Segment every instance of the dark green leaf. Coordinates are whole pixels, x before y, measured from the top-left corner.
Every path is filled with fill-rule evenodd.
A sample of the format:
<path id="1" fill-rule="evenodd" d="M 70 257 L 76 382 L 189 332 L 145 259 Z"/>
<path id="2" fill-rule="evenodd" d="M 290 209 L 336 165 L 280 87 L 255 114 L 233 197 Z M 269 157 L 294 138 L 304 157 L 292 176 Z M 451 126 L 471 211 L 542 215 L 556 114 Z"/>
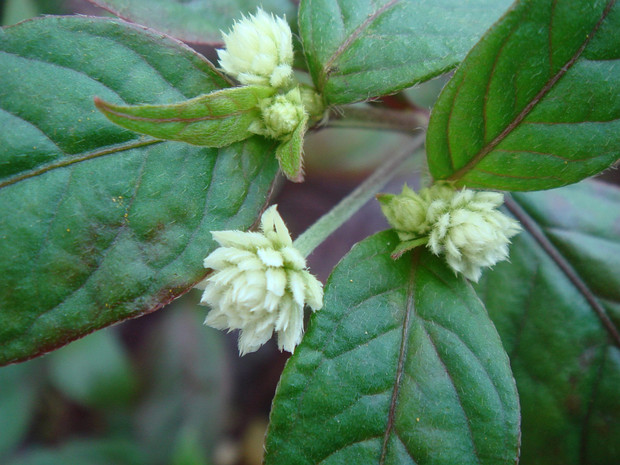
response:
<path id="1" fill-rule="evenodd" d="M 303 158 L 303 153 L 304 137 L 307 127 L 308 117 L 305 116 L 293 133 L 290 139 L 280 144 L 276 150 L 276 157 L 278 160 L 282 171 L 288 179 L 294 182 L 302 182 L 304 177 Z"/>
<path id="2" fill-rule="evenodd" d="M 309 67 L 316 86 L 329 104 L 339 104 L 365 100 L 398 91 L 441 74 L 456 66 L 484 32 L 510 6 L 511 0 L 445 0 L 437 3 L 420 0 L 363 0 L 354 2 L 343 0 L 305 0 L 300 3 L 299 17 L 300 31 Z"/>
<path id="3" fill-rule="evenodd" d="M 149 463 L 154 464 L 188 463 L 193 456 L 195 461 L 213 451 L 219 434 L 224 429 L 228 378 L 222 333 L 202 325 L 208 308 L 197 306 L 197 297 L 190 294 L 177 301 L 166 312 L 148 345 L 148 362 L 145 367 L 147 373 L 146 384 L 147 388 L 137 414 L 137 423 L 142 442 L 147 446 L 151 459 Z"/>
<path id="4" fill-rule="evenodd" d="M 563 186 L 600 172 L 620 157 L 620 44 L 618 31 L 620 27 L 620 4 L 612 0 L 521 0 L 481 41 L 471 52 L 442 93 L 432 112 L 427 139 L 428 160 L 431 173 L 435 178 L 453 180 L 462 185 L 510 190 L 535 190 Z"/>
<path id="5" fill-rule="evenodd" d="M 517 395 L 507 358 L 496 331 L 470 285 L 447 268 L 443 261 L 421 248 L 395 261 L 389 257 L 399 238 L 389 230 L 371 237 L 356 245 L 334 270 L 325 288 L 325 307 L 312 317 L 308 332 L 285 368 L 275 397 L 266 447 L 266 465 L 327 464 L 419 464 L 472 464 L 513 465 L 517 459 L 519 436 L 519 412 Z"/>
<path id="6" fill-rule="evenodd" d="M 548 192 L 515 195 L 508 205 L 526 230 L 514 238 L 511 248 L 511 263 L 505 262 L 486 272 L 478 289 L 510 355 L 522 405 L 522 465 L 608 465 L 620 462 L 620 339 L 618 331 L 620 321 L 620 190 L 598 183 L 590 182 Z"/>
<path id="7" fill-rule="evenodd" d="M 221 150 L 195 147 L 176 142 L 158 142 L 142 138 L 109 122 L 92 104 L 95 94 L 110 101 L 119 98 L 129 104 L 142 103 L 165 104 L 194 97 L 229 85 L 208 62 L 184 46 L 137 27 L 105 19 L 48 17 L 0 30 L 0 188 L 0 321 L 0 364 L 28 358 L 54 348 L 111 323 L 153 311 L 185 291 L 204 276 L 202 261 L 214 245 L 209 231 L 250 227 L 263 205 L 278 167 L 269 141 L 257 137 Z"/>
<path id="8" fill-rule="evenodd" d="M 246 139 L 254 135 L 248 129 L 252 123 L 259 119 L 261 114 L 259 106 L 260 101 L 273 95 L 274 91 L 271 87 L 255 86 L 244 86 L 220 90 L 178 103 L 165 105 L 145 105 L 127 106 L 111 104 L 96 98 L 95 104 L 112 122 L 130 130 L 161 139 L 179 141 L 201 146 L 216 147 L 224 147 Z"/>
<path id="9" fill-rule="evenodd" d="M 38 402 L 38 396 L 41 385 L 41 359 L 27 363 L 0 368 L 0 460 L 4 460 L 10 452 L 17 448 L 26 435 L 29 427 L 34 419 Z"/>
<path id="10" fill-rule="evenodd" d="M 110 408 L 115 405 L 127 405 L 136 392 L 137 382 L 127 355 L 121 343 L 115 333 L 108 329 L 90 335 L 51 354 L 48 358 L 50 378 L 54 386 L 67 397 L 76 402 L 89 406 Z"/>
<path id="11" fill-rule="evenodd" d="M 185 41 L 194 43 L 213 44 L 222 42 L 221 30 L 227 31 L 232 25 L 234 20 L 240 19 L 242 14 L 254 13 L 260 5 L 264 10 L 280 16 L 285 15 L 289 21 L 294 20 L 296 14 L 294 1 L 288 0 L 188 0 L 88 0 L 92 3 L 108 10 L 122 18 L 157 29 Z"/>

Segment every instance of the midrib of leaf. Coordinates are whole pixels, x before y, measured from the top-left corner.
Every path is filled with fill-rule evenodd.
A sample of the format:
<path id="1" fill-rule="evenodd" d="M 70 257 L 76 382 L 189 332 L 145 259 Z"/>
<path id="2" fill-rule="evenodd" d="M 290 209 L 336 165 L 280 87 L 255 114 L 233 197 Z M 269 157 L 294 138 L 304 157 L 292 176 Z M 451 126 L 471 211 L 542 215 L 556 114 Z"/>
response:
<path id="1" fill-rule="evenodd" d="M 318 81 L 318 89 L 323 91 L 327 79 L 331 73 L 333 64 L 349 47 L 373 21 L 386 11 L 402 0 L 391 0 L 373 13 L 348 36 L 345 40 L 323 65 Z"/>
<path id="2" fill-rule="evenodd" d="M 187 118 L 178 117 L 170 118 L 154 118 L 132 115 L 114 110 L 106 106 L 106 112 L 125 119 L 137 121 L 145 121 L 161 123 L 177 122 L 188 123 L 214 120 L 227 119 L 231 117 L 239 116 L 250 113 L 256 110 L 253 108 L 246 110 L 241 110 L 236 112 L 228 113 L 224 115 L 207 115 L 199 117 Z"/>
<path id="3" fill-rule="evenodd" d="M 160 143 L 165 141 L 154 139 L 149 139 L 145 140 L 140 140 L 105 148 L 67 159 L 52 163 L 32 171 L 15 176 L 4 181 L 0 182 L 0 189 L 27 179 L 32 178 L 58 168 L 69 166 L 73 164 L 97 158 L 103 156 L 121 152 L 155 144 Z"/>
<path id="4" fill-rule="evenodd" d="M 420 249 L 418 248 L 412 253 L 411 268 L 407 292 L 407 306 L 403 321 L 402 336 L 394 387 L 390 403 L 388 414 L 388 418 L 380 456 L 379 465 L 384 465 L 388 447 L 389 438 L 393 428 L 395 414 L 404 366 L 406 356 L 408 337 L 410 329 L 410 319 L 411 313 L 415 311 L 415 306 L 413 297 L 415 276 L 416 270 L 419 263 Z"/>
<path id="5" fill-rule="evenodd" d="M 583 296 L 597 316 L 608 333 L 616 346 L 620 349 L 620 333 L 593 292 L 588 287 L 576 271 L 553 244 L 533 218 L 514 200 L 507 195 L 505 199 L 505 204 L 508 209 L 519 221 L 527 232 L 531 234 L 541 247 L 556 264 L 562 272 Z"/>
<path id="6" fill-rule="evenodd" d="M 522 122 L 533 109 L 553 87 L 568 71 L 579 58 L 615 4 L 616 0 L 609 0 L 604 11 L 598 21 L 581 46 L 575 53 L 566 63 L 547 83 L 534 97 L 505 129 L 475 155 L 462 167 L 446 178 L 447 180 L 456 181 L 460 179 L 474 168 Z M 486 114 L 482 115 L 486 128 Z M 454 163 L 451 152 L 450 159 L 452 164 Z"/>

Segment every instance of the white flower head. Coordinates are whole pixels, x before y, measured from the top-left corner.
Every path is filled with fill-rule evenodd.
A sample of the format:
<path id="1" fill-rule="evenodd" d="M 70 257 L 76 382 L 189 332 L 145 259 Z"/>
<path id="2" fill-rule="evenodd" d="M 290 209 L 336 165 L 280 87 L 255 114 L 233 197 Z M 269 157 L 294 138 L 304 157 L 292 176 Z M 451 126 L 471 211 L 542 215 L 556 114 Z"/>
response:
<path id="1" fill-rule="evenodd" d="M 238 80 L 241 84 L 250 85 L 263 85 L 277 88 L 285 87 L 291 83 L 293 72 L 292 68 L 293 56 L 292 34 L 289 26 L 285 19 L 274 16 L 259 8 L 255 14 L 235 22 L 229 33 L 223 33 L 225 48 L 217 50 L 221 68 L 228 74 Z"/>
<path id="2" fill-rule="evenodd" d="M 257 134 L 277 139 L 283 139 L 292 134 L 300 123 L 304 120 L 306 115 L 299 87 L 296 87 L 287 93 L 276 95 L 275 97 L 263 99 L 260 103 L 261 115 L 261 119 L 255 121 L 250 125 L 249 130 Z"/>
<path id="3" fill-rule="evenodd" d="M 476 282 L 480 279 L 482 267 L 488 267 L 508 258 L 508 246 L 510 239 L 521 230 L 519 223 L 496 209 L 503 204 L 503 194 L 491 192 L 478 192 L 466 189 L 456 190 L 445 184 L 436 184 L 431 187 L 423 190 L 418 194 L 408 189 L 398 196 L 386 196 L 382 206 L 384 213 L 403 241 L 427 237 L 427 247 L 436 255 L 444 254 L 448 265 L 456 272 L 462 273 L 465 277 Z"/>
<path id="4" fill-rule="evenodd" d="M 303 311 L 305 303 L 315 311 L 322 307 L 323 292 L 321 283 L 307 271 L 305 259 L 298 250 L 294 248 L 288 231 L 274 204 L 261 216 L 261 232 L 223 231 L 212 232 L 214 238 L 221 246 L 212 252 L 204 261 L 204 266 L 215 270 L 207 279 L 201 303 L 212 307 L 204 323 L 217 329 L 240 330 L 239 351 L 241 355 L 255 351 L 272 337 L 273 332 L 277 332 L 279 349 L 293 352 L 303 337 Z"/>

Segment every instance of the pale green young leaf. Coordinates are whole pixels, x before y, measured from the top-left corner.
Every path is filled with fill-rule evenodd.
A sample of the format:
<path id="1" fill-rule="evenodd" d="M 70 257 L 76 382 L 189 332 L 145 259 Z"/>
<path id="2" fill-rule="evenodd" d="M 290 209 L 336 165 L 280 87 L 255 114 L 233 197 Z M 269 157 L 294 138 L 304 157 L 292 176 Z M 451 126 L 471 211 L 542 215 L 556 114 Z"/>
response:
<path id="1" fill-rule="evenodd" d="M 506 353 L 484 308 L 467 282 L 453 273 L 442 260 L 421 247 L 395 261 L 389 256 L 399 240 L 395 232 L 387 231 L 371 237 L 356 245 L 334 270 L 325 288 L 324 308 L 312 315 L 307 334 L 285 367 L 274 401 L 266 444 L 265 465 L 358 464 L 515 465 L 519 444 L 519 411 L 517 393 Z"/>
<path id="2" fill-rule="evenodd" d="M 79 17 L 44 17 L 0 30 L 0 196 L 0 364 L 32 357 L 115 322 L 156 310 L 185 291 L 206 275 L 201 262 L 214 246 L 210 231 L 249 228 L 263 207 L 277 169 L 272 142 L 256 137 L 220 150 L 143 138 L 108 121 L 93 105 L 94 95 L 109 101 L 120 100 L 129 103 L 170 104 L 229 86 L 228 82 L 203 58 L 182 44 L 145 29 L 110 20 Z"/>
<path id="3" fill-rule="evenodd" d="M 100 465 L 144 465 L 146 457 L 139 445 L 123 439 L 101 439 L 97 440 L 76 440 L 65 442 L 59 447 L 47 447 L 31 448 L 23 453 L 17 454 L 15 458 L 6 462 L 7 465 L 65 465 L 69 464 Z"/>
<path id="4" fill-rule="evenodd" d="M 514 194 L 507 202 L 510 211 L 521 221 L 524 231 L 513 239 L 509 262 L 503 262 L 486 271 L 480 284 L 476 288 L 500 334 L 505 348 L 510 355 L 522 405 L 522 465 L 582 465 L 607 465 L 620 462 L 620 400 L 618 388 L 620 384 L 620 261 L 620 189 L 595 182 L 588 182 L 552 191 Z"/>
<path id="5" fill-rule="evenodd" d="M 18 449 L 27 436 L 29 429 L 35 420 L 40 398 L 40 393 L 44 384 L 41 360 L 34 360 L 27 363 L 0 368 L 0 433 L 0 460 L 4 463 L 11 453 Z"/>
<path id="6" fill-rule="evenodd" d="M 303 154 L 304 138 L 307 127 L 308 117 L 305 116 L 293 133 L 290 139 L 284 142 L 280 143 L 276 150 L 276 157 L 280 164 L 280 168 L 287 178 L 294 182 L 302 182 L 304 177 L 303 160 Z"/>
<path id="7" fill-rule="evenodd" d="M 103 8 L 124 19 L 153 28 L 185 41 L 200 44 L 218 44 L 222 42 L 221 30 L 226 31 L 232 26 L 234 20 L 240 19 L 241 15 L 254 13 L 258 7 L 279 16 L 286 16 L 289 22 L 294 22 L 296 14 L 295 3 L 291 0 L 211 0 L 207 1 L 199 0 L 186 1 L 170 0 L 88 0 L 92 3 Z"/>
<path id="8" fill-rule="evenodd" d="M 50 381 L 55 388 L 69 399 L 84 406 L 108 408 L 117 405 L 128 405 L 136 393 L 138 385 L 137 380 L 126 351 L 118 337 L 110 328 L 89 335 L 52 353 L 47 359 L 49 370 Z"/>
<path id="9" fill-rule="evenodd" d="M 316 86 L 329 104 L 341 104 L 366 100 L 401 90 L 444 73 L 456 66 L 489 26 L 510 6 L 512 0 L 447 0 L 437 1 L 415 0 L 303 0 L 300 4 L 299 18 L 300 32 L 309 68 Z"/>
<path id="10" fill-rule="evenodd" d="M 434 178 L 456 181 L 460 185 L 507 190 L 535 190 L 552 188 L 576 182 L 604 170 L 620 157 L 620 49 L 619 44 L 620 4 L 612 0 L 520 0 L 499 23 L 490 30 L 468 56 L 443 91 L 432 112 L 427 139 L 427 149 L 429 168 Z"/>
<path id="11" fill-rule="evenodd" d="M 111 121 L 125 128 L 160 139 L 185 142 L 194 145 L 213 147 L 224 147 L 246 139 L 255 134 L 247 130 L 253 122 L 260 118 L 259 102 L 263 99 L 270 97 L 274 92 L 273 88 L 261 86 L 243 86 L 225 89 L 206 94 L 178 103 L 162 105 L 117 105 L 95 98 L 95 106 Z"/>

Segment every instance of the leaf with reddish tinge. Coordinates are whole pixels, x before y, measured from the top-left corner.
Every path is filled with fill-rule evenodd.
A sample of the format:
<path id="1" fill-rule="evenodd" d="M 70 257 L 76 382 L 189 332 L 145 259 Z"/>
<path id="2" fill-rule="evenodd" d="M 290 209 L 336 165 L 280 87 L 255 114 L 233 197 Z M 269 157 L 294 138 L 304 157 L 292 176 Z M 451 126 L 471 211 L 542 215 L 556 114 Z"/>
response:
<path id="1" fill-rule="evenodd" d="M 281 16 L 286 16 L 289 21 L 294 22 L 296 12 L 295 1 L 289 0 L 174 0 L 88 0 L 92 3 L 103 8 L 124 19 L 153 28 L 185 41 L 198 44 L 222 44 L 222 36 L 220 31 L 227 31 L 232 25 L 234 20 L 239 20 L 242 14 L 251 14 L 255 12 L 257 7 L 261 7 L 266 11 Z"/>
<path id="2" fill-rule="evenodd" d="M 155 310 L 183 293 L 206 275 L 201 261 L 215 245 L 209 231 L 250 228 L 263 206 L 277 170 L 272 143 L 256 136 L 220 150 L 143 138 L 109 122 L 92 104 L 96 94 L 105 100 L 162 105 L 189 99 L 230 85 L 206 60 L 184 45 L 153 32 L 117 21 L 79 17 L 45 17 L 0 30 L 0 198 L 0 365 L 33 357 L 110 324 Z"/>
<path id="3" fill-rule="evenodd" d="M 398 91 L 442 74 L 455 67 L 485 31 L 511 5 L 511 0 L 445 0 L 437 1 L 413 0 L 307 0 L 300 2 L 299 25 L 304 50 L 315 85 L 328 104 L 343 104 L 370 99 Z"/>
<path id="4" fill-rule="evenodd" d="M 111 121 L 125 128 L 160 139 L 180 141 L 196 145 L 211 147 L 224 147 L 251 137 L 254 133 L 248 130 L 252 123 L 261 118 L 259 105 L 260 101 L 273 95 L 274 89 L 262 86 L 243 86 L 220 90 L 178 103 L 165 105 L 139 105 L 129 106 L 111 104 L 96 97 L 94 105 Z"/>
<path id="5" fill-rule="evenodd" d="M 434 178 L 455 181 L 460 185 L 508 190 L 541 190 L 573 183 L 604 170 L 620 157 L 620 3 L 610 0 L 523 0 L 516 3 L 509 13 L 485 35 L 464 61 L 440 96 L 432 112 L 427 137 L 427 154 L 430 171 Z"/>

